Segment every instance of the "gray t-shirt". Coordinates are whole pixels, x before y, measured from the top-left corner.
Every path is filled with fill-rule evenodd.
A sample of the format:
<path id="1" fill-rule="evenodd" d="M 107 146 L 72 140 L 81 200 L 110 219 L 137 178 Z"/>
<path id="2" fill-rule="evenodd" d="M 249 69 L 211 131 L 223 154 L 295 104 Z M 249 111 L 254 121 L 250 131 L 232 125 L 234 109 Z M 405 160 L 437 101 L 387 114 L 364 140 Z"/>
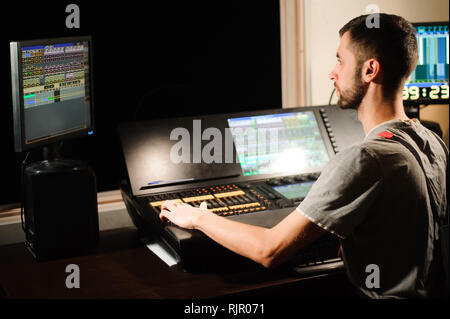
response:
<path id="1" fill-rule="evenodd" d="M 447 204 L 445 171 L 447 166 L 446 154 L 436 135 L 416 121 L 388 121 L 376 127 L 368 134 L 363 142 L 343 150 L 328 163 L 304 200 L 296 209 L 316 224 L 338 236 L 341 240 L 342 255 L 347 273 L 351 281 L 366 295 L 373 298 L 386 297 L 402 297 L 411 298 L 432 296 L 434 285 L 445 275 L 439 272 L 438 252 L 434 243 L 438 235 L 437 225 L 434 220 L 430 204 L 435 205 L 440 216 L 444 215 Z M 426 182 L 422 169 L 414 156 L 406 147 L 390 138 L 390 132 L 412 145 L 419 153 L 432 189 L 431 200 L 429 199 Z"/>

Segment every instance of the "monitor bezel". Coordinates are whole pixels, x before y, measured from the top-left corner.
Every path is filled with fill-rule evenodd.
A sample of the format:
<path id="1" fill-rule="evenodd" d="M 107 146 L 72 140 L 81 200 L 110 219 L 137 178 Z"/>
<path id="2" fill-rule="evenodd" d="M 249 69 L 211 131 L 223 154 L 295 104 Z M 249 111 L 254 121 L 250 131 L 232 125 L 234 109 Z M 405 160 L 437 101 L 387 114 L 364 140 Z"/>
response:
<path id="1" fill-rule="evenodd" d="M 411 107 L 423 105 L 438 104 L 449 104 L 450 99 L 434 99 L 426 98 L 428 99 L 408 100 L 403 100 L 404 107 L 405 106 L 411 106 Z M 432 22 L 426 21 L 428 22 L 413 22 L 411 23 L 416 30 L 417 33 L 417 27 L 420 26 L 444 25 L 450 26 L 449 25 L 449 21 L 438 21 Z"/>
<path id="2" fill-rule="evenodd" d="M 11 64 L 11 72 L 13 104 L 14 134 L 14 143 L 16 152 L 24 152 L 56 143 L 61 141 L 85 136 L 94 130 L 95 123 L 94 118 L 93 61 L 93 51 L 92 36 L 75 36 L 27 40 L 10 42 Z M 42 45 L 49 45 L 67 42 L 88 42 L 89 80 L 90 124 L 87 128 L 82 128 L 78 130 L 59 134 L 34 141 L 26 143 L 25 138 L 24 107 L 23 90 L 23 82 L 21 54 L 23 47 Z"/>

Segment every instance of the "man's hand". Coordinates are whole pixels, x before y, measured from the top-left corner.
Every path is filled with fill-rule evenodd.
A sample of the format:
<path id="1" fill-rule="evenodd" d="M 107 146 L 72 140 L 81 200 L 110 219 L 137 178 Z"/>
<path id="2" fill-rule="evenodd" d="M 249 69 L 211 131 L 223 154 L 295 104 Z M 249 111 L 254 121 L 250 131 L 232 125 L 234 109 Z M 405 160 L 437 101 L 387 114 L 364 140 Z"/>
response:
<path id="1" fill-rule="evenodd" d="M 161 211 L 159 216 L 161 220 L 167 219 L 168 220 L 180 227 L 190 229 L 194 229 L 197 219 L 203 214 L 207 213 L 207 205 L 205 202 L 201 203 L 200 207 L 196 208 L 184 203 L 178 203 L 174 201 L 166 201 L 162 204 Z"/>

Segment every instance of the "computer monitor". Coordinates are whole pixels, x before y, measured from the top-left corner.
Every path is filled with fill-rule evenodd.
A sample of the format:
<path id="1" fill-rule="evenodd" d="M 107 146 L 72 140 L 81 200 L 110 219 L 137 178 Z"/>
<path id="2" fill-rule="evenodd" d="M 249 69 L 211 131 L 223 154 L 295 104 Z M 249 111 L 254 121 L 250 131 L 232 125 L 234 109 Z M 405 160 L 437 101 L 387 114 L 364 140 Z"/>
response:
<path id="1" fill-rule="evenodd" d="M 403 99 L 405 106 L 425 104 L 449 104 L 449 39 L 448 22 L 428 22 L 426 23 L 413 23 L 416 30 L 416 35 L 418 47 L 419 60 L 416 68 L 406 82 L 403 92 Z"/>
<path id="2" fill-rule="evenodd" d="M 317 120 L 313 111 L 261 115 L 228 119 L 228 124 L 232 134 L 239 162 L 244 176 L 264 174 L 291 173 L 297 173 L 301 171 L 313 171 L 325 165 L 330 160 Z"/>
<path id="3" fill-rule="evenodd" d="M 88 35 L 81 37 L 57 38 L 50 39 L 10 42 L 12 91 L 15 147 L 16 152 L 27 151 L 36 148 L 50 145 L 65 139 L 91 134 L 93 129 L 92 51 L 92 40 Z"/>

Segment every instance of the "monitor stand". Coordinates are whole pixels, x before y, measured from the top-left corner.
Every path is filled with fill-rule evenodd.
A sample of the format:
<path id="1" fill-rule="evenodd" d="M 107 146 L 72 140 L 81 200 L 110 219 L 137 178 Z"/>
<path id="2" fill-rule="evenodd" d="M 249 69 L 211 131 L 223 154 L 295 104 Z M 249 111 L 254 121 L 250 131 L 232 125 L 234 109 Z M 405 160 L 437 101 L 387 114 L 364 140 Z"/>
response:
<path id="1" fill-rule="evenodd" d="M 416 118 L 420 120 L 421 124 L 438 135 L 442 140 L 443 136 L 443 133 L 439 123 L 432 121 L 431 121 L 420 119 L 420 106 L 419 104 L 416 104 L 412 105 L 404 105 L 405 112 L 408 117 L 411 118 Z"/>
<path id="2" fill-rule="evenodd" d="M 406 106 L 404 105 L 405 112 L 408 117 L 411 118 L 415 118 L 420 119 L 420 109 L 419 105 L 410 105 Z"/>
<path id="3" fill-rule="evenodd" d="M 62 142 L 58 143 L 56 143 L 48 145 L 43 147 L 43 159 L 49 161 L 57 159 L 60 159 L 60 151 L 62 144 Z"/>
<path id="4" fill-rule="evenodd" d="M 87 163 L 81 160 L 75 159 L 62 158 L 61 155 L 60 150 L 62 146 L 62 142 L 57 143 L 53 143 L 43 147 L 42 152 L 43 156 L 43 160 L 34 162 L 28 164 L 26 169 L 30 172 L 44 174 L 50 174 L 56 171 L 66 174 L 70 174 L 75 172 L 81 169 L 87 169 L 88 167 Z"/>

